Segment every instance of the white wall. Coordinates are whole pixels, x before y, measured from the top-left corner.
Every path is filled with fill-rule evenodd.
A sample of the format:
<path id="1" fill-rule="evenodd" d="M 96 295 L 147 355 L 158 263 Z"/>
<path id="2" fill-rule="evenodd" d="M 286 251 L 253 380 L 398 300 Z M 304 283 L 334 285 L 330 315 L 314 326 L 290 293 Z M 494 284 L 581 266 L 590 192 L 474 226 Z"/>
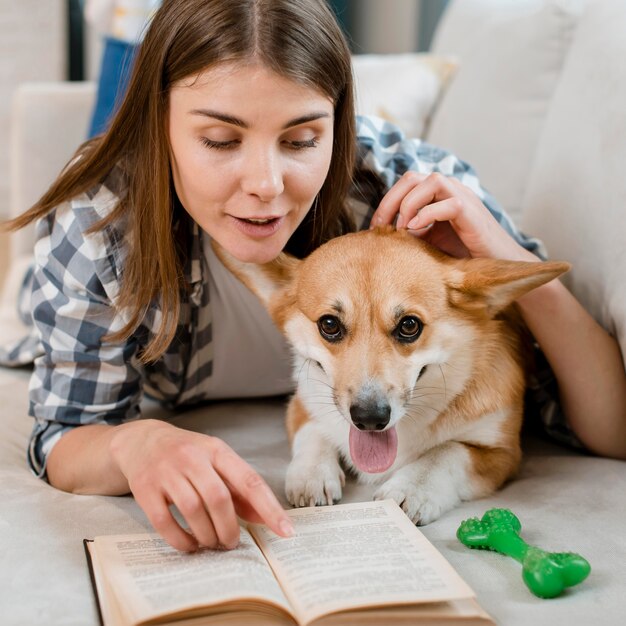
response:
<path id="1" fill-rule="evenodd" d="M 354 3 L 353 9 L 355 52 L 380 53 L 399 53 L 416 51 L 418 43 L 418 34 L 420 2 L 416 0 L 360 0 Z"/>
<path id="2" fill-rule="evenodd" d="M 66 0 L 0 0 L 0 219 L 8 216 L 10 163 L 9 150 L 11 99 L 16 86 L 22 81 L 39 80 L 63 80 L 66 74 Z"/>

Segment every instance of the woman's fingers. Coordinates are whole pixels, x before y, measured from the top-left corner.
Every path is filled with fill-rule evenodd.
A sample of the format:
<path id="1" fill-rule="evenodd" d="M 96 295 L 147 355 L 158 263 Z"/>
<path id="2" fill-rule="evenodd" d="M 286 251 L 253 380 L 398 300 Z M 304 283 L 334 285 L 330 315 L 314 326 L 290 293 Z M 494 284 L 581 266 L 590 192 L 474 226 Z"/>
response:
<path id="1" fill-rule="evenodd" d="M 468 189 L 459 181 L 436 172 L 428 175 L 411 172 L 406 172 L 388 192 L 373 215 L 372 226 L 384 224 L 391 224 L 397 218 L 396 224 L 397 228 L 422 228 L 430 222 L 421 219 L 420 214 L 424 208 L 434 203 L 447 199 L 452 199 L 457 202 L 459 211 L 463 209 L 463 202 L 467 200 Z"/>
<path id="2" fill-rule="evenodd" d="M 247 463 L 225 444 L 220 441 L 213 455 L 213 467 L 226 483 L 232 493 L 236 495 L 238 499 L 249 504 L 263 522 L 275 533 L 282 536 L 290 536 L 293 532 L 293 527 L 289 517 L 269 487 L 260 475 Z"/>
<path id="3" fill-rule="evenodd" d="M 437 201 L 427 205 L 419 211 L 418 215 L 409 220 L 405 227 L 410 230 L 420 230 L 425 229 L 430 226 L 435 222 L 454 222 L 459 219 L 463 210 L 462 201 L 455 197 L 451 197 L 444 200 Z"/>
<path id="4" fill-rule="evenodd" d="M 195 521 L 181 510 L 201 545 L 211 547 L 222 546 L 230 550 L 238 545 L 240 532 L 239 523 L 230 490 L 212 466 L 204 462 L 200 464 L 192 462 L 187 470 L 187 475 L 195 490 L 202 506 L 205 516 L 198 514 Z M 194 514 L 193 510 L 189 513 Z"/>
<path id="5" fill-rule="evenodd" d="M 405 228 L 447 253 L 457 257 L 471 256 L 476 257 L 519 258 L 519 245 L 505 231 L 476 194 L 459 180 L 436 172 L 428 175 L 406 172 L 388 192 L 373 216 L 372 225 L 393 223 L 396 218 L 396 228 Z"/>
<path id="6" fill-rule="evenodd" d="M 219 541 L 218 536 L 211 517 L 203 499 L 194 486 L 183 477 L 179 476 L 173 483 L 170 488 L 170 498 L 186 521 L 193 536 L 196 540 L 199 546 L 214 548 L 218 547 Z"/>
<path id="7" fill-rule="evenodd" d="M 253 507 L 236 492 L 238 491 L 231 490 L 231 494 L 233 499 L 233 503 L 238 516 L 247 521 L 253 523 L 264 524 L 263 520 Z"/>
<path id="8" fill-rule="evenodd" d="M 269 487 L 257 472 L 234 452 L 227 444 L 216 438 L 179 429 L 171 425 L 149 422 L 136 437 L 127 437 L 116 449 L 116 459 L 139 506 L 143 509 L 156 531 L 172 546 L 182 551 L 192 551 L 201 546 L 234 548 L 239 540 L 239 524 L 238 513 L 250 521 L 264 523 L 279 535 L 288 536 L 294 532 L 288 516 Z M 189 529 L 189 533 L 177 522 L 169 508 L 172 504 L 176 506 Z"/>
<path id="9" fill-rule="evenodd" d="M 372 217 L 371 224 L 372 227 L 393 223 L 399 213 L 402 202 L 408 193 L 428 177 L 428 175 L 410 171 L 404 174 L 389 190 L 384 196 Z"/>
<path id="10" fill-rule="evenodd" d="M 435 204 L 448 199 L 448 208 L 454 211 L 450 214 L 452 219 L 458 217 L 464 208 L 464 203 L 467 199 L 465 195 L 465 188 L 454 179 L 450 179 L 440 174 L 432 174 L 422 182 L 414 187 L 406 194 L 401 203 L 399 209 L 398 227 L 420 229 L 435 221 L 443 221 L 443 219 L 429 219 L 422 213 Z"/>
<path id="11" fill-rule="evenodd" d="M 148 493 L 142 492 L 134 494 L 138 504 L 144 512 L 157 533 L 171 546 L 181 551 L 190 552 L 195 551 L 198 547 L 198 541 L 188 532 L 181 527 L 176 520 L 169 509 L 169 502 L 165 495 L 155 490 Z"/>
<path id="12" fill-rule="evenodd" d="M 424 240 L 445 253 L 456 258 L 466 258 L 471 256 L 470 251 L 457 234 L 450 222 L 442 221 L 444 222 L 432 222 L 429 226 L 415 230 L 408 230 L 409 233 Z"/>

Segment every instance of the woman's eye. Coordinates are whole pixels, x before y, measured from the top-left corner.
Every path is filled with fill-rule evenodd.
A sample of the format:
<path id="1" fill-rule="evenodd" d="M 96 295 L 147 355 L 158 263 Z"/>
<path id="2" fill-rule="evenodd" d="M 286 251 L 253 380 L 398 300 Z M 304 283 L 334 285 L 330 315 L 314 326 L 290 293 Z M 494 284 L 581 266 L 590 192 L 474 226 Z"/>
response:
<path id="1" fill-rule="evenodd" d="M 327 340 L 331 342 L 336 342 L 342 339 L 344 334 L 344 329 L 337 317 L 330 315 L 325 315 L 320 318 L 317 323 L 320 334 Z"/>
<path id="2" fill-rule="evenodd" d="M 234 148 L 240 144 L 240 140 L 236 139 L 225 141 L 216 141 L 205 137 L 201 137 L 200 140 L 203 145 L 211 149 L 221 150 L 225 150 Z M 313 138 L 309 140 L 286 140 L 284 143 L 287 148 L 295 151 L 310 148 L 315 148 L 318 144 L 318 138 Z"/>
<path id="3" fill-rule="evenodd" d="M 315 137 L 308 140 L 292 140 L 286 142 L 288 147 L 295 150 L 299 150 L 307 148 L 313 148 L 317 146 L 319 142 L 318 138 Z"/>
<path id="4" fill-rule="evenodd" d="M 210 139 L 206 137 L 201 137 L 200 139 L 203 144 L 208 148 L 221 150 L 228 149 L 235 147 L 239 142 L 238 140 L 220 141 L 215 141 Z"/>
<path id="5" fill-rule="evenodd" d="M 410 343 L 416 340 L 423 330 L 423 324 L 421 320 L 414 316 L 407 316 L 402 318 L 396 327 L 393 333 L 397 340 L 404 343 Z"/>

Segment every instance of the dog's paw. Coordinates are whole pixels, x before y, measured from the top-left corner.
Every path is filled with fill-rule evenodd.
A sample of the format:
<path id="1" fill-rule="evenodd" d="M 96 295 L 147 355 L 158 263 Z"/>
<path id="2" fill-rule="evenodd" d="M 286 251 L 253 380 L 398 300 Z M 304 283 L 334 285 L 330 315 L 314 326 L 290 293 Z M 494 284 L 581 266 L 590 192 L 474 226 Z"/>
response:
<path id="1" fill-rule="evenodd" d="M 287 470 L 286 479 L 286 495 L 289 502 L 295 507 L 329 505 L 339 501 L 342 495 L 342 488 L 345 484 L 345 475 L 338 462 L 330 463 L 330 462 L 313 465 L 292 461 Z"/>
<path id="2" fill-rule="evenodd" d="M 453 507 L 454 505 L 438 496 L 438 494 L 421 485 L 413 483 L 404 478 L 394 476 L 384 483 L 374 494 L 374 500 L 392 499 L 399 505 L 414 524 L 425 525 L 437 519 L 445 512 Z"/>

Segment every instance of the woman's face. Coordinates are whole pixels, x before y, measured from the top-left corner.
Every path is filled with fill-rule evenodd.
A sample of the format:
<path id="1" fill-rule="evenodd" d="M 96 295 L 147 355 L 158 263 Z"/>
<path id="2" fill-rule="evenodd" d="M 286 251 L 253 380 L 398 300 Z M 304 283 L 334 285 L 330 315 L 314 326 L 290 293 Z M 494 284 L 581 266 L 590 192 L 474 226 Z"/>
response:
<path id="1" fill-rule="evenodd" d="M 198 225 L 237 259 L 247 262 L 265 263 L 277 256 L 311 207 L 327 175 L 332 155 L 334 110 L 332 101 L 320 92 L 287 79 L 259 64 L 228 63 L 219 65 L 174 85 L 169 96 L 168 128 L 174 184 L 181 203 Z"/>

